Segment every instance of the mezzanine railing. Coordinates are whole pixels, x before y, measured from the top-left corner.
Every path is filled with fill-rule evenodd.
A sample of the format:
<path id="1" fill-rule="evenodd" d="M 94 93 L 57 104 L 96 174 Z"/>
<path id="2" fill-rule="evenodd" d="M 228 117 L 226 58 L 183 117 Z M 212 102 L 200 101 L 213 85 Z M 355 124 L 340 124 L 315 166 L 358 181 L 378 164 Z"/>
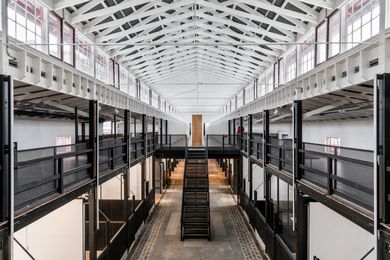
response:
<path id="1" fill-rule="evenodd" d="M 303 161 L 298 164 L 303 173 L 301 178 L 326 190 L 328 194 L 335 194 L 369 210 L 373 210 L 373 151 L 361 149 L 333 146 L 304 142 L 302 150 L 298 151 L 302 154 Z M 291 139 L 279 139 L 275 137 L 269 137 L 266 144 L 266 155 L 267 165 L 271 166 L 283 171 L 288 174 L 292 174 L 293 160 L 293 147 Z M 255 133 L 250 140 L 250 146 L 246 136 L 242 137 L 236 136 L 237 140 L 234 147 L 243 151 L 247 151 L 247 147 L 250 147 L 248 154 L 259 160 L 263 160 L 264 147 L 261 135 Z M 213 146 L 223 148 L 227 146 L 228 135 L 211 135 L 207 137 L 210 140 L 215 140 Z"/>
<path id="2" fill-rule="evenodd" d="M 160 147 L 166 149 L 167 147 L 170 151 L 173 148 L 183 148 L 187 147 L 188 141 L 188 136 L 184 134 L 171 134 L 167 135 L 162 135 L 162 142 L 160 143 Z"/>

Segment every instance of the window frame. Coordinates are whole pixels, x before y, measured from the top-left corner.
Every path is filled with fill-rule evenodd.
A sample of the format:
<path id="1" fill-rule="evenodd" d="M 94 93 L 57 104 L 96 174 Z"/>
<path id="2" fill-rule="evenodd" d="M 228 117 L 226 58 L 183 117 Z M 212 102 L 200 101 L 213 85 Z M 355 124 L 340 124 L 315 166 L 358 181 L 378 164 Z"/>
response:
<path id="1" fill-rule="evenodd" d="M 49 56 L 53 57 L 59 60 L 63 61 L 63 45 L 62 47 L 63 39 L 63 18 L 55 12 L 53 11 L 49 11 L 47 17 L 47 34 L 48 52 Z M 60 57 L 58 57 L 50 52 L 50 32 L 49 28 L 50 28 L 49 24 L 50 16 L 52 13 L 58 20 L 59 18 L 60 24 Z"/>
<path id="2" fill-rule="evenodd" d="M 36 0 L 27 0 L 23 3 L 16 0 L 8 1 L 7 10 L 8 10 L 7 23 L 8 36 L 15 40 L 15 41 L 32 45 L 31 47 L 43 53 L 48 54 L 47 42 L 48 24 L 48 8 L 40 2 Z M 34 31 L 29 25 L 29 16 L 35 17 L 33 23 L 34 26 Z M 28 38 L 29 33 L 34 33 L 34 41 L 31 43 Z M 37 9 L 42 9 L 42 20 L 38 18 L 37 13 Z M 28 5 L 32 6 L 34 10 L 34 13 L 28 12 Z M 18 33 L 18 28 L 24 30 L 23 34 Z M 20 18 L 24 19 L 23 25 L 19 20 Z M 38 26 L 37 20 L 40 20 L 42 23 Z M 37 32 L 38 27 L 40 28 L 40 36 Z M 23 16 L 19 13 L 23 9 Z M 14 15 L 10 14 L 11 9 Z M 12 31 L 11 29 L 11 25 L 13 25 Z M 35 44 L 41 44 L 39 45 L 33 45 Z M 23 36 L 22 38 L 18 36 Z M 39 41 L 36 40 L 39 38 Z"/>
<path id="3" fill-rule="evenodd" d="M 321 26 L 326 26 L 325 35 L 325 39 L 327 43 L 329 40 L 329 34 L 328 17 L 326 17 L 323 21 L 316 26 L 315 31 L 315 43 L 316 41 L 315 48 L 315 62 L 314 67 L 315 67 L 327 61 L 328 57 L 328 43 L 325 44 L 325 56 L 323 61 L 319 61 L 318 57 L 319 53 L 320 44 L 318 44 L 318 32 Z M 322 44 L 321 45 L 322 47 Z"/>
<path id="4" fill-rule="evenodd" d="M 79 42 L 81 43 L 76 46 L 75 44 L 75 63 L 74 67 L 80 71 L 84 73 L 93 77 L 96 72 L 95 63 L 94 65 L 95 56 L 94 58 L 95 53 L 97 50 L 91 46 L 91 41 L 80 32 L 76 30 L 75 37 L 75 43 Z M 85 52 L 88 49 L 89 56 L 87 56 L 87 62 L 84 61 L 78 57 L 77 52 L 79 52 L 80 51 L 83 56 Z M 86 66 L 84 65 L 88 65 L 88 69 Z"/>
<path id="5" fill-rule="evenodd" d="M 114 61 L 114 66 L 113 64 L 114 68 L 114 73 L 113 77 L 114 87 L 120 90 L 120 67 L 119 63 L 118 63 Z"/>
<path id="6" fill-rule="evenodd" d="M 341 54 L 342 50 L 341 42 L 342 36 L 342 27 L 341 23 L 342 19 L 341 11 L 340 9 L 336 9 L 328 15 L 327 20 L 327 43 L 328 41 L 327 48 L 327 55 L 326 60 L 332 59 L 332 58 L 337 56 Z M 332 44 L 329 44 L 330 40 L 330 20 L 337 15 L 339 16 L 338 31 L 339 29 L 338 46 L 338 52 L 332 56 L 330 56 L 330 52 L 329 49 L 330 49 Z"/>
<path id="7" fill-rule="evenodd" d="M 73 32 L 72 43 L 73 44 L 72 47 L 73 55 L 72 60 L 72 64 L 64 60 L 64 52 L 63 47 L 62 45 L 62 50 L 63 62 L 67 64 L 73 66 L 71 67 L 75 67 L 76 57 L 76 50 L 75 46 L 76 38 L 76 30 L 71 24 L 64 20 L 63 22 L 62 29 L 62 43 L 64 43 L 64 25 L 68 26 L 72 31 Z"/>

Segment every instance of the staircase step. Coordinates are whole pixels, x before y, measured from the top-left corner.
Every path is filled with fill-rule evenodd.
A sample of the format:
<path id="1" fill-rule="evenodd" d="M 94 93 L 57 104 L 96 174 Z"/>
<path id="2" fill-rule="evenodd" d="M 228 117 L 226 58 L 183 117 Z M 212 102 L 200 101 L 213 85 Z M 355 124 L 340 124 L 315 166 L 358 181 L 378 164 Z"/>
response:
<path id="1" fill-rule="evenodd" d="M 182 220 L 182 240 L 185 237 L 205 237 L 210 238 L 210 219 L 209 196 L 208 164 L 206 151 L 204 148 L 188 148 L 185 168 L 185 172 L 183 185 Z"/>

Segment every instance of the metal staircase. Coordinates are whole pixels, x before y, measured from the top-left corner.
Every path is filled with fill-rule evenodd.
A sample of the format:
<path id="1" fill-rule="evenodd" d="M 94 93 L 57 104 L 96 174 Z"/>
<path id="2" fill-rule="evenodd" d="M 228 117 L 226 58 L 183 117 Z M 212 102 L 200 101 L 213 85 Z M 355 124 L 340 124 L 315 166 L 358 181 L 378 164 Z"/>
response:
<path id="1" fill-rule="evenodd" d="M 181 224 L 181 241 L 185 238 L 208 238 L 210 241 L 210 202 L 209 191 L 208 168 L 208 160 L 207 149 L 203 148 L 188 148 L 186 152 L 186 157 L 184 178 L 183 185 L 182 207 Z"/>

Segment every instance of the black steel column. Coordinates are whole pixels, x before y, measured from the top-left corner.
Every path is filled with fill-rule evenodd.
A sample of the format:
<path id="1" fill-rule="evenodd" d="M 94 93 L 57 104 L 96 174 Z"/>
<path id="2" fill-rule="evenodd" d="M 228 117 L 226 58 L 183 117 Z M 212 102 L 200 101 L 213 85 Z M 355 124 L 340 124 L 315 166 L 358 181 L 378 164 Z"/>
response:
<path id="1" fill-rule="evenodd" d="M 89 144 L 92 151 L 89 154 L 89 162 L 91 163 L 90 174 L 91 179 L 97 179 L 98 171 L 97 167 L 98 163 L 97 158 L 98 151 L 97 150 L 97 142 L 99 142 L 99 137 L 97 136 L 98 126 L 98 102 L 94 100 L 89 100 Z M 89 219 L 88 228 L 88 242 L 89 256 L 91 260 L 97 260 L 97 196 L 97 181 L 89 192 L 88 197 L 88 221 Z"/>
<path id="2" fill-rule="evenodd" d="M 143 162 L 141 164 L 141 172 L 142 192 L 141 196 L 143 201 L 146 197 L 146 168 L 147 150 L 147 118 L 145 114 L 143 114 L 142 117 L 142 134 L 144 142 L 144 153 L 145 157 Z"/>
<path id="3" fill-rule="evenodd" d="M 163 144 L 163 119 L 160 119 L 160 146 L 164 145 Z"/>
<path id="4" fill-rule="evenodd" d="M 124 201 L 124 219 L 126 220 L 130 217 L 129 198 L 130 194 L 129 189 L 129 180 L 130 158 L 130 111 L 125 109 L 124 114 L 124 136 L 126 144 L 126 159 L 127 167 L 126 171 L 123 175 L 123 181 Z"/>
<path id="5" fill-rule="evenodd" d="M 248 131 L 247 146 L 248 164 L 248 170 L 249 188 L 249 198 L 252 202 L 253 198 L 253 174 L 252 165 L 250 159 L 251 149 L 252 145 L 253 131 L 253 116 L 254 115 L 250 114 L 248 116 Z"/>
<path id="6" fill-rule="evenodd" d="M 116 111 L 114 111 L 113 127 L 114 132 L 113 130 L 114 138 L 118 137 L 117 136 L 117 118 Z"/>
<path id="7" fill-rule="evenodd" d="M 241 115 L 240 120 L 240 142 L 239 146 L 241 151 L 243 149 L 242 145 L 243 133 L 244 132 L 243 129 L 243 118 Z"/>
<path id="8" fill-rule="evenodd" d="M 253 171 L 252 164 L 249 158 L 248 159 L 248 171 L 249 187 L 249 198 L 252 202 L 253 198 Z"/>
<path id="9" fill-rule="evenodd" d="M 90 99 L 89 104 L 89 141 L 90 149 L 92 150 L 89 154 L 89 162 L 90 162 L 92 166 L 90 169 L 90 176 L 92 179 L 96 178 L 97 174 L 97 142 L 99 141 L 99 137 L 97 136 L 98 126 L 97 111 L 98 113 L 98 102 Z"/>
<path id="10" fill-rule="evenodd" d="M 294 159 L 294 163 L 293 168 L 294 166 L 295 179 L 301 179 L 302 177 L 302 170 L 299 165 L 303 163 L 303 159 L 302 152 L 299 152 L 303 149 L 302 138 L 302 101 L 298 100 L 293 102 L 293 114 L 294 126 L 293 135 L 294 133 L 293 139 Z"/>
<path id="11" fill-rule="evenodd" d="M 8 221 L 8 234 L 9 236 L 12 228 L 13 221 L 12 217 L 13 215 L 12 200 L 13 202 L 12 187 L 11 188 L 13 176 L 12 176 L 12 157 L 13 149 L 11 149 L 12 145 L 12 105 L 13 101 L 12 88 L 12 80 L 10 76 L 0 75 L 0 100 L 1 104 L 0 109 L 1 116 L 0 117 L 0 147 L 1 151 L 0 156 L 0 170 L 1 174 L 0 183 L 2 190 L 2 195 L 0 201 L 0 216 L 1 222 Z M 12 246 L 13 242 L 10 236 L 3 239 L 2 252 L 3 259 L 10 259 L 12 254 Z"/>
<path id="12" fill-rule="evenodd" d="M 307 249 L 308 243 L 308 209 L 310 198 L 303 195 L 302 193 L 298 192 L 297 196 L 296 197 L 296 205 L 297 233 L 296 244 L 297 246 L 296 259 L 308 259 L 307 257 L 308 247 Z"/>
<path id="13" fill-rule="evenodd" d="M 252 145 L 253 133 L 253 116 L 254 115 L 250 114 L 248 116 L 248 134 L 247 151 L 248 157 L 250 156 L 251 152 Z"/>
<path id="14" fill-rule="evenodd" d="M 79 143 L 79 120 L 78 109 L 79 108 L 75 107 L 74 115 L 75 119 L 75 142 L 76 144 Z"/>
<path id="15" fill-rule="evenodd" d="M 129 110 L 125 110 L 124 113 L 124 136 L 126 144 L 126 161 L 129 169 L 130 165 L 130 112 Z"/>
<path id="16" fill-rule="evenodd" d="M 231 126 L 232 120 L 229 120 L 228 123 L 228 143 L 230 146 L 231 142 Z"/>
<path id="17" fill-rule="evenodd" d="M 390 241 L 384 235 L 384 231 L 381 230 L 381 224 L 390 224 L 390 169 L 390 133 L 388 130 L 390 127 L 390 74 L 377 75 L 376 102 L 376 123 L 377 121 L 376 134 L 377 138 L 376 148 L 378 160 L 378 164 L 376 164 L 376 178 L 377 180 L 375 189 L 376 191 L 376 204 L 377 210 L 376 214 L 377 224 L 375 228 L 379 234 L 379 238 L 377 242 L 378 255 L 378 259 L 390 259 L 388 249 L 390 246 Z"/>
<path id="18" fill-rule="evenodd" d="M 155 117 L 152 117 L 152 139 L 153 137 L 152 142 L 152 147 L 153 153 L 156 148 L 155 139 L 156 135 L 155 132 L 156 128 L 155 125 L 156 121 Z"/>
<path id="19" fill-rule="evenodd" d="M 137 121 L 136 117 L 133 118 L 134 122 L 134 137 L 136 137 L 137 133 Z"/>
<path id="20" fill-rule="evenodd" d="M 265 214 L 266 222 L 269 223 L 272 217 L 272 214 L 270 214 L 271 209 L 270 196 L 270 178 L 268 173 L 266 170 L 267 159 L 268 149 L 267 143 L 269 139 L 270 132 L 269 131 L 269 110 L 264 110 L 262 115 L 263 117 L 263 159 L 264 185 L 265 210 Z"/>
<path id="21" fill-rule="evenodd" d="M 155 179 L 156 170 L 155 172 L 156 165 L 155 167 L 156 160 L 155 155 L 153 152 L 152 159 L 152 188 L 154 192 L 154 196 L 153 201 L 155 201 L 156 188 L 155 185 L 156 177 Z"/>
<path id="22" fill-rule="evenodd" d="M 85 142 L 86 141 L 85 122 L 82 122 L 81 126 L 81 130 L 82 140 L 80 141 Z"/>
<path id="23" fill-rule="evenodd" d="M 240 155 L 240 159 L 238 161 L 238 182 L 237 180 L 238 188 L 238 201 L 237 199 L 238 204 L 241 204 L 243 191 L 243 173 L 242 169 L 243 161 L 243 157 L 244 156 Z"/>
<path id="24" fill-rule="evenodd" d="M 266 163 L 268 163 L 267 159 L 268 149 L 267 143 L 269 139 L 270 132 L 269 131 L 269 110 L 264 110 L 263 113 L 263 151 L 263 161 L 264 167 Z"/>
<path id="25" fill-rule="evenodd" d="M 236 143 L 236 131 L 235 124 L 236 126 L 236 121 L 237 120 L 233 119 L 233 123 L 232 127 L 233 133 L 233 144 L 235 147 Z"/>
<path id="26" fill-rule="evenodd" d="M 168 144 L 168 120 L 165 120 L 165 144 Z"/>
<path id="27" fill-rule="evenodd" d="M 146 197 L 146 158 L 145 160 L 141 162 L 141 200 L 144 200 Z"/>
<path id="28" fill-rule="evenodd" d="M 147 155 L 147 135 L 146 130 L 147 132 L 146 126 L 147 122 L 146 121 L 146 116 L 144 113 L 142 116 L 142 138 L 144 142 L 143 153 L 146 157 Z"/>

